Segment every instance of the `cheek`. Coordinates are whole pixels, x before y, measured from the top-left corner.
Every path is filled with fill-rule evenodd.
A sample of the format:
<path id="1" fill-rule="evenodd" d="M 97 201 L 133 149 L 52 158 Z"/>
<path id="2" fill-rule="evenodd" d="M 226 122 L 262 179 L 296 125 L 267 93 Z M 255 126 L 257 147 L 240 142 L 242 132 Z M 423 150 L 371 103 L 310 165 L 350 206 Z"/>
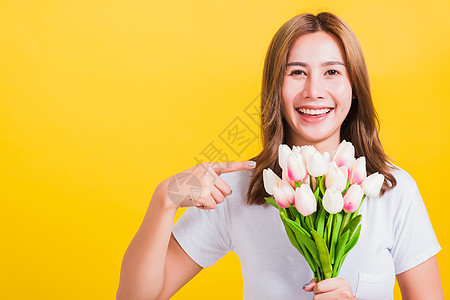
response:
<path id="1" fill-rule="evenodd" d="M 284 79 L 282 87 L 282 96 L 285 102 L 288 102 L 293 103 L 293 100 L 298 93 L 300 88 L 298 84 L 299 83 L 297 83 L 289 78 L 290 77 L 284 77 Z"/>
<path id="2" fill-rule="evenodd" d="M 339 104 L 347 109 L 347 107 L 350 108 L 352 95 L 352 91 L 350 83 L 346 80 L 341 80 L 343 81 L 336 81 L 330 84 L 329 89 L 332 93 L 334 95 L 335 99 L 339 101 Z"/>

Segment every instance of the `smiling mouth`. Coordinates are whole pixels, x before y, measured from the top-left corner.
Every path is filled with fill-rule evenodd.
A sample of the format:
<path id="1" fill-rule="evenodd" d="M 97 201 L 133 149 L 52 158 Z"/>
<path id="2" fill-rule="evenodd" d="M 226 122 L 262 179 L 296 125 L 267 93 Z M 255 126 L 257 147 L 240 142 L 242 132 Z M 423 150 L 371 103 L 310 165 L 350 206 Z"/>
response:
<path id="1" fill-rule="evenodd" d="M 327 114 L 333 110 L 333 108 L 315 109 L 310 109 L 298 108 L 295 110 L 303 116 L 310 117 L 321 117 Z"/>

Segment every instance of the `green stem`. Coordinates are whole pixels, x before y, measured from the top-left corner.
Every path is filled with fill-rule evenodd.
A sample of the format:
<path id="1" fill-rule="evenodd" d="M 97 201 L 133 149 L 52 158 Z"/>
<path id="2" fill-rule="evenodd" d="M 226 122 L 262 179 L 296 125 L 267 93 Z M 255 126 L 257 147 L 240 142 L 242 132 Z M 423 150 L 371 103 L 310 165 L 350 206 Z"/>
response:
<path id="1" fill-rule="evenodd" d="M 308 221 L 309 219 L 311 229 L 314 229 L 314 223 L 313 223 L 311 215 L 308 216 Z"/>
<path id="2" fill-rule="evenodd" d="M 345 215 L 340 227 L 338 238 L 339 239 L 341 237 L 343 228 L 347 225 L 348 219 L 350 215 L 349 213 L 345 213 Z"/>

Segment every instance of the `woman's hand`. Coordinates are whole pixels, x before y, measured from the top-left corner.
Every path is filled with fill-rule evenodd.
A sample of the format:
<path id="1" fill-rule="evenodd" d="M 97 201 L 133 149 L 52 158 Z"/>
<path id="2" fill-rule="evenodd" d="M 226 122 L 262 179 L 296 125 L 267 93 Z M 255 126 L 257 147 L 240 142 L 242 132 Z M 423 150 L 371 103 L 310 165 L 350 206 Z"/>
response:
<path id="1" fill-rule="evenodd" d="M 215 163 L 207 162 L 196 165 L 182 172 L 176 174 L 166 179 L 158 185 L 158 190 L 163 196 L 165 205 L 173 208 L 195 206 L 201 209 L 211 209 L 215 208 L 217 204 L 223 202 L 225 197 L 231 194 L 231 190 L 227 183 L 219 176 L 220 174 L 242 170 L 254 169 L 254 164 L 251 164 L 250 161 L 241 161 L 239 162 L 233 162 Z"/>
<path id="2" fill-rule="evenodd" d="M 313 292 L 315 296 L 314 296 L 313 300 L 346 299 L 355 299 L 349 282 L 348 280 L 341 278 L 329 278 L 331 279 L 326 279 L 318 283 L 316 279 L 312 279 L 308 285 L 304 286 L 304 290 L 308 292 Z"/>

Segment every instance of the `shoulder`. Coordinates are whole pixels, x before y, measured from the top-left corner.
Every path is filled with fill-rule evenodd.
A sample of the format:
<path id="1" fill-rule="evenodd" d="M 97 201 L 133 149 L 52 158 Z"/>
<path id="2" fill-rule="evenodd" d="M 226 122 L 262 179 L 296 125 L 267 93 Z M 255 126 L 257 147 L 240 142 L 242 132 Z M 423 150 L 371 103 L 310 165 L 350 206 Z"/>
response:
<path id="1" fill-rule="evenodd" d="M 399 190 L 404 191 L 417 188 L 417 186 L 416 182 L 413 178 L 408 172 L 401 168 L 395 165 L 393 170 L 392 173 L 397 182 L 397 186 L 392 189 L 397 191 Z"/>
<path id="2" fill-rule="evenodd" d="M 385 201 L 390 204 L 388 205 L 401 206 L 409 205 L 413 199 L 420 198 L 419 190 L 416 182 L 410 174 L 406 171 L 398 166 L 394 165 L 394 168 L 391 172 L 395 179 L 397 183 L 395 187 L 385 193 L 380 199 L 387 200 Z"/>

